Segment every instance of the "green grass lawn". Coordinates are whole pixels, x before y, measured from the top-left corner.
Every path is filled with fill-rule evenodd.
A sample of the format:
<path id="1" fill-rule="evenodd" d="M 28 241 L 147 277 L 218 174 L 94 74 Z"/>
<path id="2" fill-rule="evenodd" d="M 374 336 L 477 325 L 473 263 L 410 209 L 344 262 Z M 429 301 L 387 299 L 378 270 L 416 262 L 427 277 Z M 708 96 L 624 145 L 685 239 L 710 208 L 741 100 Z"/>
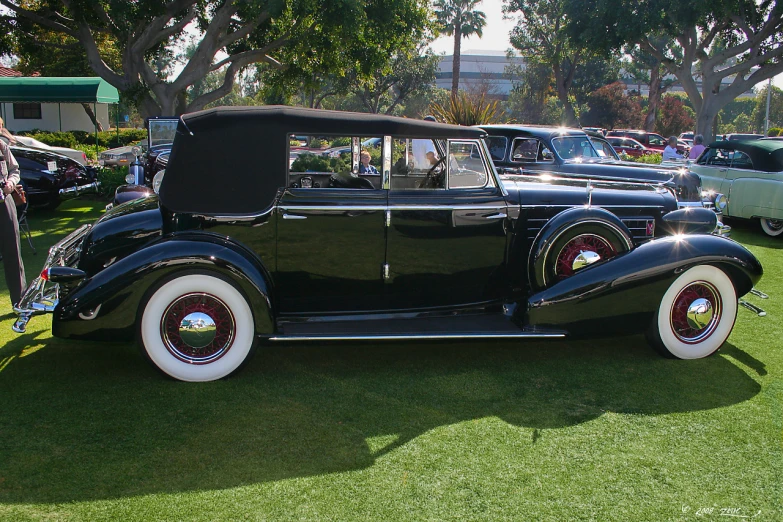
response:
<path id="1" fill-rule="evenodd" d="M 758 287 L 771 295 L 768 301 L 750 298 L 770 313 L 762 319 L 741 308 L 733 335 L 717 355 L 697 362 L 660 359 L 640 336 L 585 341 L 338 344 L 265 347 L 236 377 L 209 384 L 187 384 L 164 379 L 143 358 L 134 345 L 73 342 L 51 338 L 49 318 L 35 317 L 22 337 L 11 333 L 12 316 L 4 281 L 0 281 L 0 515 L 1 520 L 492 520 L 726 520 L 720 509 L 762 520 L 783 520 L 783 321 L 783 240 L 764 237 L 757 224 L 733 222 L 733 236 L 760 257 L 766 273 Z M 104 203 L 76 201 L 31 218 L 38 256 L 23 246 L 29 279 L 41 269 L 47 247 L 79 224 L 97 217 Z"/>

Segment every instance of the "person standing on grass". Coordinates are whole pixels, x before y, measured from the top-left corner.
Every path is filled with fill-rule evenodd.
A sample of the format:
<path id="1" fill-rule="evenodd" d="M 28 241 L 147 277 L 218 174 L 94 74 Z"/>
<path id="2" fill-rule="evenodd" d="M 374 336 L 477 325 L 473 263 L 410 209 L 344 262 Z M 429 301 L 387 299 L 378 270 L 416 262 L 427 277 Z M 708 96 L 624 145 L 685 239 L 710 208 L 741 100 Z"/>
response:
<path id="1" fill-rule="evenodd" d="M 15 202 L 11 194 L 20 180 L 20 172 L 18 164 L 4 140 L 0 140 L 0 187 L 2 191 L 2 201 L 0 201 L 0 239 L 6 284 L 9 288 L 12 305 L 17 305 L 26 286 L 25 272 L 20 253 L 20 239 L 16 208 Z"/>

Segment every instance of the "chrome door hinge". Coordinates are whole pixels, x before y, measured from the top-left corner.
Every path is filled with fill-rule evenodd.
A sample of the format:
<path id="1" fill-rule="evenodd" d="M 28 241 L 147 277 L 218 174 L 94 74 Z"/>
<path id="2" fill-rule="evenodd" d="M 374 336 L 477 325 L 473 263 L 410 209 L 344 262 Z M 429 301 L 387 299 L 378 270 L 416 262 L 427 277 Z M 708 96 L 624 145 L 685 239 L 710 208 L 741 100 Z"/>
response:
<path id="1" fill-rule="evenodd" d="M 391 211 L 387 209 L 385 212 L 385 225 L 387 228 L 390 227 L 391 221 Z"/>
<path id="2" fill-rule="evenodd" d="M 383 276 L 383 278 L 385 281 L 389 279 L 390 275 L 390 268 L 388 263 L 385 263 L 382 268 Z"/>

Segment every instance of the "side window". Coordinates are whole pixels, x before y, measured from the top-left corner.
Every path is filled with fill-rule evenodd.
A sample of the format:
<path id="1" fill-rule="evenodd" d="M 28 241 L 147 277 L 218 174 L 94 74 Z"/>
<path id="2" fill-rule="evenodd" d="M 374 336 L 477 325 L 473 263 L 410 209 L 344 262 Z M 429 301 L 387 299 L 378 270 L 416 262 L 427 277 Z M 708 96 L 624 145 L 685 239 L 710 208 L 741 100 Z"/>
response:
<path id="1" fill-rule="evenodd" d="M 383 139 L 379 137 L 355 139 L 349 136 L 312 136 L 292 133 L 289 137 L 288 186 L 294 188 L 361 188 L 366 189 L 381 188 L 381 159 Z"/>
<path id="2" fill-rule="evenodd" d="M 492 161 L 503 161 L 505 158 L 505 154 L 508 141 L 507 137 L 497 136 L 492 136 L 485 138 L 485 140 L 490 153 Z"/>
<path id="3" fill-rule="evenodd" d="M 449 160 L 449 189 L 470 188 L 479 188 L 485 186 L 489 178 L 486 166 L 483 160 L 478 142 L 470 141 L 453 141 L 449 143 L 449 152 L 448 156 Z"/>
<path id="4" fill-rule="evenodd" d="M 667 144 L 665 140 L 660 136 L 656 135 L 648 135 L 649 141 L 649 145 L 656 146 L 664 146 Z"/>
<path id="5" fill-rule="evenodd" d="M 726 150 L 717 148 L 715 149 L 709 148 L 698 158 L 697 164 L 701 165 L 722 166 L 729 166 L 731 162 Z"/>
<path id="6" fill-rule="evenodd" d="M 753 166 L 752 162 L 749 156 L 744 153 L 739 151 L 735 151 L 732 157 L 731 168 L 752 170 Z"/>
<path id="7" fill-rule="evenodd" d="M 394 138 L 392 142 L 391 167 L 391 190 L 427 189 L 445 189 L 445 166 L 441 158 L 440 148 L 435 140 L 419 138 L 412 139 Z"/>
<path id="8" fill-rule="evenodd" d="M 539 151 L 539 143 L 537 139 L 533 138 L 516 138 L 513 143 L 511 160 L 515 162 L 535 162 L 537 159 Z"/>

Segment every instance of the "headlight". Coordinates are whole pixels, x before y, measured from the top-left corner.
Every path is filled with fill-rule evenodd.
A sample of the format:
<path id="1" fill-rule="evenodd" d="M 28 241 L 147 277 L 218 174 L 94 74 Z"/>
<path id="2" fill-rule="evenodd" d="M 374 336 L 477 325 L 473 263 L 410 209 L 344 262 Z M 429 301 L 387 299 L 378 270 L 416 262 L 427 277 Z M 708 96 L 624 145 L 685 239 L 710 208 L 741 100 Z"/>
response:
<path id="1" fill-rule="evenodd" d="M 727 197 L 724 195 L 720 193 L 716 195 L 715 200 L 715 205 L 718 210 L 723 211 L 724 211 L 727 205 Z"/>
<path id="2" fill-rule="evenodd" d="M 156 194 L 159 193 L 160 186 L 163 178 L 164 176 L 165 170 L 162 170 L 155 174 L 155 175 L 153 179 L 152 186 L 153 189 Z"/>
<path id="3" fill-rule="evenodd" d="M 134 174 L 130 174 L 130 173 L 126 175 L 125 180 L 127 184 L 134 184 L 135 182 L 135 178 Z"/>

